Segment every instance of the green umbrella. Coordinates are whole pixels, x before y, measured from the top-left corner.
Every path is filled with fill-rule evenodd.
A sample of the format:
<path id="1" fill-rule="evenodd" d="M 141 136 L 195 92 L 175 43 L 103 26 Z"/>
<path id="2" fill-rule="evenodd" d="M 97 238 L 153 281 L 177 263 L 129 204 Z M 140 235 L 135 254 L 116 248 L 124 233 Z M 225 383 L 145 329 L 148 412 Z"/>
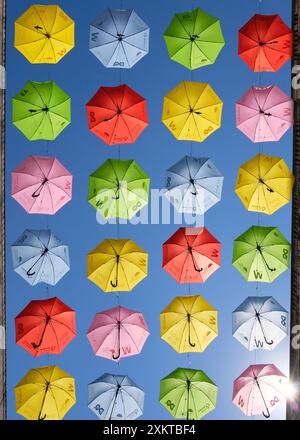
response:
<path id="1" fill-rule="evenodd" d="M 233 257 L 232 264 L 244 277 L 247 281 L 264 282 L 272 283 L 282 272 L 288 269 L 289 265 L 290 251 L 290 244 L 276 227 L 252 226 L 234 241 Z"/>
<path id="2" fill-rule="evenodd" d="M 160 381 L 160 402 L 170 413 L 175 418 L 181 419 L 185 418 L 188 419 L 199 420 L 212 410 L 216 408 L 216 404 L 218 388 L 203 371 L 185 368 L 178 368 Z"/>
<path id="3" fill-rule="evenodd" d="M 144 172 L 134 160 L 121 160 L 107 159 L 89 178 L 89 187 L 88 200 L 91 205 L 100 212 L 103 217 L 108 218 L 117 218 L 130 219 L 148 203 L 150 180 L 149 176 Z"/>
<path id="4" fill-rule="evenodd" d="M 13 124 L 30 140 L 54 140 L 64 129 L 71 121 L 71 98 L 52 81 L 40 82 L 29 81 L 21 91 L 17 95 L 13 97 L 12 105 L 13 109 Z"/>
<path id="5" fill-rule="evenodd" d="M 164 34 L 164 38 L 166 43 L 169 55 L 172 60 L 181 64 L 191 70 L 214 63 L 217 57 L 225 44 L 219 19 L 210 15 L 197 7 L 195 10 L 177 14 L 173 18 L 168 28 Z"/>

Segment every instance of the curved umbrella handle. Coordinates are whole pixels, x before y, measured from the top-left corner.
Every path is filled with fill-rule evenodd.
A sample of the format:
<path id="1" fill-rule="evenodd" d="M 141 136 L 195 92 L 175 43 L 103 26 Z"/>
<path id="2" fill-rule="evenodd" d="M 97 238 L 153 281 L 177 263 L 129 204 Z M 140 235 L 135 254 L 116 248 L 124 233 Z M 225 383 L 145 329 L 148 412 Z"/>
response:
<path id="1" fill-rule="evenodd" d="M 191 342 L 191 339 L 189 335 L 189 344 L 191 347 L 195 347 L 196 345 L 196 344 Z"/>
<path id="2" fill-rule="evenodd" d="M 266 418 L 270 418 L 270 413 L 267 407 L 267 413 L 266 415 L 264 411 L 263 410 L 262 415 Z"/>
<path id="3" fill-rule="evenodd" d="M 191 190 L 191 194 L 194 196 L 197 196 L 199 194 L 196 192 L 192 192 Z"/>
<path id="4" fill-rule="evenodd" d="M 275 342 L 273 340 L 269 341 L 265 338 L 267 337 L 264 337 L 265 341 L 267 345 L 271 345 Z"/>
<path id="5" fill-rule="evenodd" d="M 110 281 L 111 286 L 115 288 L 118 286 L 118 280 L 114 281 L 116 282 Z"/>
<path id="6" fill-rule="evenodd" d="M 34 276 L 36 273 L 37 272 L 31 272 L 31 267 L 26 273 L 27 276 L 30 277 Z"/>
<path id="7" fill-rule="evenodd" d="M 40 414 L 38 417 L 38 420 L 45 420 L 47 416 L 46 417 L 46 413 L 42 418 Z"/>
<path id="8" fill-rule="evenodd" d="M 117 195 L 112 197 L 113 200 L 119 200 L 120 198 L 119 192 Z"/>
<path id="9" fill-rule="evenodd" d="M 112 357 L 115 361 L 116 360 L 120 358 L 120 349 L 119 352 L 117 356 L 116 357 L 114 353 L 112 356 Z"/>

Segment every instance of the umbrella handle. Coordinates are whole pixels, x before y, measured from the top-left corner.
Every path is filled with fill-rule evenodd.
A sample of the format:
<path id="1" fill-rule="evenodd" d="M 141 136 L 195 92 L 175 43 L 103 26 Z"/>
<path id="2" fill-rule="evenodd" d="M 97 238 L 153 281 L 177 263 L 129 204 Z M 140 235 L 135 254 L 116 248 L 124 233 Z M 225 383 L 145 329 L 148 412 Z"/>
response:
<path id="1" fill-rule="evenodd" d="M 47 416 L 46 417 L 46 413 L 42 418 L 40 414 L 38 417 L 38 420 L 45 420 Z"/>
<path id="2" fill-rule="evenodd" d="M 115 200 L 119 200 L 120 199 L 120 195 L 118 194 L 115 198 L 113 195 L 112 199 Z"/>
<path id="3" fill-rule="evenodd" d="M 270 418 L 270 413 L 267 407 L 267 413 L 266 415 L 264 411 L 263 410 L 262 415 L 266 418 Z"/>
<path id="4" fill-rule="evenodd" d="M 26 273 L 28 277 L 31 277 L 35 275 L 37 273 L 35 272 L 30 272 L 31 270 L 30 268 Z"/>
<path id="5" fill-rule="evenodd" d="M 267 337 L 264 337 L 265 341 L 267 345 L 271 345 L 275 342 L 273 340 L 269 341 L 265 338 Z"/>
<path id="6" fill-rule="evenodd" d="M 194 196 L 197 196 L 198 193 L 196 192 L 192 192 L 191 190 L 191 194 Z"/>
<path id="7" fill-rule="evenodd" d="M 192 343 L 190 337 L 189 338 L 189 344 L 191 347 L 195 347 L 197 345 L 194 343 Z"/>
<path id="8" fill-rule="evenodd" d="M 112 357 L 115 361 L 116 360 L 120 358 L 120 350 L 118 354 L 116 357 L 113 353 Z"/>
<path id="9" fill-rule="evenodd" d="M 116 280 L 115 282 L 111 281 L 110 282 L 111 286 L 115 288 L 118 286 L 118 281 Z"/>

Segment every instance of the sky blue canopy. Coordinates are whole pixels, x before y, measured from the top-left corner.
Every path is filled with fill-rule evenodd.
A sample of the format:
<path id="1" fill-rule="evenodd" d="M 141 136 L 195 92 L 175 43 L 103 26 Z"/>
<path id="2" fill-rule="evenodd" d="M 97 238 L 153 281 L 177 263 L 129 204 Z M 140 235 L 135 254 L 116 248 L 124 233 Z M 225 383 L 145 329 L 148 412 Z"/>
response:
<path id="1" fill-rule="evenodd" d="M 54 286 L 70 269 L 69 254 L 69 249 L 67 245 L 62 244 L 61 240 L 57 237 L 49 230 L 25 230 L 16 242 L 11 246 L 12 250 L 13 267 L 15 271 L 27 281 L 31 286 L 43 282 Z"/>
<path id="2" fill-rule="evenodd" d="M 127 376 L 110 374 L 106 373 L 88 385 L 88 406 L 97 416 L 100 420 L 135 420 L 143 414 L 144 402 L 144 392 Z"/>
<path id="3" fill-rule="evenodd" d="M 91 52 L 101 61 L 104 66 L 111 68 L 130 68 L 149 52 L 149 35 L 150 29 L 142 19 L 136 14 L 134 10 L 120 9 L 107 9 L 101 16 L 91 23 L 90 28 L 90 38 L 89 47 Z"/>
<path id="4" fill-rule="evenodd" d="M 272 350 L 288 335 L 288 312 L 272 297 L 257 297 L 249 297 L 233 312 L 232 316 L 233 336 L 250 351 L 257 349 Z"/>
<path id="5" fill-rule="evenodd" d="M 185 156 L 179 161 L 166 171 L 166 184 L 167 190 L 165 195 L 180 213 L 195 214 L 203 215 L 208 209 L 221 200 L 223 181 L 223 177 L 214 164 L 211 159 L 191 156 Z"/>

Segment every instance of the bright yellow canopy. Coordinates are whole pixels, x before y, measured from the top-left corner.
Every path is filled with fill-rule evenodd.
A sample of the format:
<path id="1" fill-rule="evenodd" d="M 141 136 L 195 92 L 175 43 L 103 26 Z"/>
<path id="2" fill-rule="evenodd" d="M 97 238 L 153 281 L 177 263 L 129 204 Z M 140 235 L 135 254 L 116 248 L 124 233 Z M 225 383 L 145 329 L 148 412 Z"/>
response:
<path id="1" fill-rule="evenodd" d="M 285 162 L 282 158 L 266 155 L 258 154 L 240 167 L 236 183 L 235 191 L 247 210 L 251 211 L 260 212 L 271 215 L 272 214 L 290 201 L 294 181 L 294 177 Z"/>
<path id="2" fill-rule="evenodd" d="M 179 296 L 174 299 L 163 311 L 160 315 L 161 337 L 166 342 L 179 353 L 198 352 L 204 351 L 209 344 L 216 338 L 218 334 L 217 312 L 202 296 Z"/>
<path id="3" fill-rule="evenodd" d="M 87 277 L 105 292 L 130 291 L 143 279 L 148 275 L 148 254 L 133 241 L 126 239 L 107 239 L 102 242 L 93 250 L 88 254 L 87 261 Z"/>
<path id="4" fill-rule="evenodd" d="M 57 366 L 48 366 L 29 370 L 20 382 L 16 386 L 14 390 L 15 394 L 16 408 L 16 412 L 29 420 L 61 420 L 70 409 L 76 403 L 75 386 L 75 379 Z"/>
<path id="5" fill-rule="evenodd" d="M 42 63 L 55 64 L 59 62 L 74 46 L 74 22 L 58 5 L 32 5 L 26 12 L 15 21 L 15 48 L 21 52 L 31 64 L 38 64 Z"/>
<path id="6" fill-rule="evenodd" d="M 190 140 L 200 142 L 204 140 L 221 126 L 222 109 L 223 105 L 222 101 L 210 86 L 209 84 L 196 82 L 184 81 L 177 86 L 164 97 L 164 104 L 163 108 L 162 121 L 175 137 L 177 140 Z"/>

